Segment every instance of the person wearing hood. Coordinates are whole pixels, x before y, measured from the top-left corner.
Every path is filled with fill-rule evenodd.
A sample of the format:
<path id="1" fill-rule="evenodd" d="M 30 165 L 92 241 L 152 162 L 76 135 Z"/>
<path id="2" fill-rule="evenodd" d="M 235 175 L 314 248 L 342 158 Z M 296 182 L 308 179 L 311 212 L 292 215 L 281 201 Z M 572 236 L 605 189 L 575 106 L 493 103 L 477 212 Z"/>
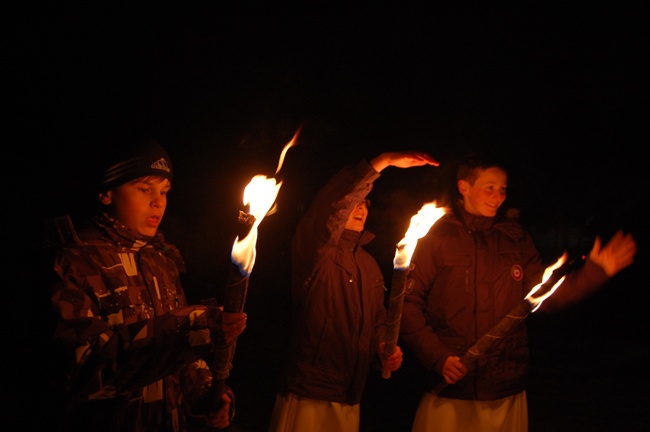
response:
<path id="1" fill-rule="evenodd" d="M 313 432 L 358 431 L 360 426 L 360 401 L 369 373 L 373 370 L 395 371 L 401 366 L 402 354 L 399 345 L 391 356 L 384 360 L 383 354 L 386 313 L 384 279 L 377 262 L 363 247 L 375 237 L 365 229 L 369 203 L 366 198 L 381 172 L 389 166 L 404 168 L 439 164 L 430 155 L 419 152 L 388 152 L 367 160 L 345 167 L 330 179 L 314 198 L 309 208 L 299 221 L 292 243 L 291 255 L 292 271 L 292 333 L 288 364 L 281 378 L 268 430 L 272 432 L 309 431 Z"/>

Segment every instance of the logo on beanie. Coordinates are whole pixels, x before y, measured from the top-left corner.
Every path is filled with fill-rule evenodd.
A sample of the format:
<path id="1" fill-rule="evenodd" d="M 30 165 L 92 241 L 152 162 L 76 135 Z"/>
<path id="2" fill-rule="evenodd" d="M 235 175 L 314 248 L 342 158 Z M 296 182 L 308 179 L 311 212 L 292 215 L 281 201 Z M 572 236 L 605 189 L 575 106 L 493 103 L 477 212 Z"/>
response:
<path id="1" fill-rule="evenodd" d="M 511 274 L 512 278 L 516 281 L 521 281 L 523 277 L 523 270 L 521 266 L 519 265 L 513 265 L 511 269 Z"/>
<path id="2" fill-rule="evenodd" d="M 164 158 L 160 158 L 160 159 L 153 163 L 151 166 L 152 169 L 158 169 L 163 170 L 169 173 L 171 171 L 167 163 Z"/>

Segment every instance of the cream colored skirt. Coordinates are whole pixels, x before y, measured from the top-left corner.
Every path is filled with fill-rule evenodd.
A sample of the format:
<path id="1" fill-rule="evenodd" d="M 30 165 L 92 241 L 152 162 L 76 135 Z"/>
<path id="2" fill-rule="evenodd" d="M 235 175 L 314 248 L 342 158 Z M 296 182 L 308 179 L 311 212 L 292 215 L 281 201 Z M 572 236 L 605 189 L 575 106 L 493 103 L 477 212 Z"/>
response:
<path id="1" fill-rule="evenodd" d="M 420 401 L 411 432 L 528 432 L 528 422 L 527 401 L 525 391 L 516 395 L 492 401 L 472 401 L 444 398 L 431 393 L 425 393 Z"/>
<path id="2" fill-rule="evenodd" d="M 270 432 L 358 432 L 360 421 L 360 404 L 351 405 L 332 402 L 301 398 L 293 394 L 285 396 L 277 395 L 268 430 Z"/>

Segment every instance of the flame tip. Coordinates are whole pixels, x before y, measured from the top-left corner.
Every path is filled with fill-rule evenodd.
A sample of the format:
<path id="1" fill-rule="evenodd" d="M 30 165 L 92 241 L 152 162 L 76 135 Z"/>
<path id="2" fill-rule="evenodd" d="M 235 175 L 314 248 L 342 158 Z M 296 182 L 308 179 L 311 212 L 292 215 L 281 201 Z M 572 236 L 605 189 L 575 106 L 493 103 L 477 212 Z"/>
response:
<path id="1" fill-rule="evenodd" d="M 243 204 L 248 207 L 248 212 L 240 212 L 240 219 L 243 214 L 252 224 L 252 228 L 246 237 L 240 240 L 238 236 L 233 245 L 231 255 L 231 259 L 239 268 L 242 275 L 248 277 L 250 274 L 254 265 L 256 252 L 255 248 L 259 225 L 265 216 L 275 213 L 277 209 L 276 199 L 283 182 L 260 174 L 254 176 L 244 190 Z M 280 171 L 286 153 L 290 147 L 296 145 L 296 141 L 301 128 L 299 127 L 290 142 L 285 145 L 280 157 L 278 167 L 275 174 Z"/>
<path id="2" fill-rule="evenodd" d="M 437 207 L 435 200 L 424 204 L 418 212 L 412 216 L 410 224 L 403 239 L 397 244 L 397 248 L 394 260 L 393 259 L 394 268 L 408 268 L 410 265 L 410 260 L 417 244 L 418 239 L 426 235 L 434 224 L 445 214 L 446 210 L 441 207 Z"/>

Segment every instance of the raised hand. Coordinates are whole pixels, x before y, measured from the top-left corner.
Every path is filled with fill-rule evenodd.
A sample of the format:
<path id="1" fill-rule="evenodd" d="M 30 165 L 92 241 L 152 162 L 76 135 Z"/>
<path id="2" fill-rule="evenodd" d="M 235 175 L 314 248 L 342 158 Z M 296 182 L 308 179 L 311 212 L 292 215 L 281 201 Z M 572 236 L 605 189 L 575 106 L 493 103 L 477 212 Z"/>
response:
<path id="1" fill-rule="evenodd" d="M 409 151 L 407 152 L 386 152 L 379 155 L 372 159 L 370 163 L 377 172 L 380 172 L 388 166 L 394 166 L 400 168 L 406 168 L 418 166 L 429 165 L 439 166 L 439 162 L 432 157 L 426 152 Z"/>
<path id="2" fill-rule="evenodd" d="M 600 237 L 596 237 L 594 244 L 589 256 L 592 261 L 601 267 L 606 274 L 611 277 L 633 263 L 635 254 L 637 249 L 636 244 L 631 234 L 624 234 L 619 229 L 605 246 L 601 247 L 602 242 Z"/>

